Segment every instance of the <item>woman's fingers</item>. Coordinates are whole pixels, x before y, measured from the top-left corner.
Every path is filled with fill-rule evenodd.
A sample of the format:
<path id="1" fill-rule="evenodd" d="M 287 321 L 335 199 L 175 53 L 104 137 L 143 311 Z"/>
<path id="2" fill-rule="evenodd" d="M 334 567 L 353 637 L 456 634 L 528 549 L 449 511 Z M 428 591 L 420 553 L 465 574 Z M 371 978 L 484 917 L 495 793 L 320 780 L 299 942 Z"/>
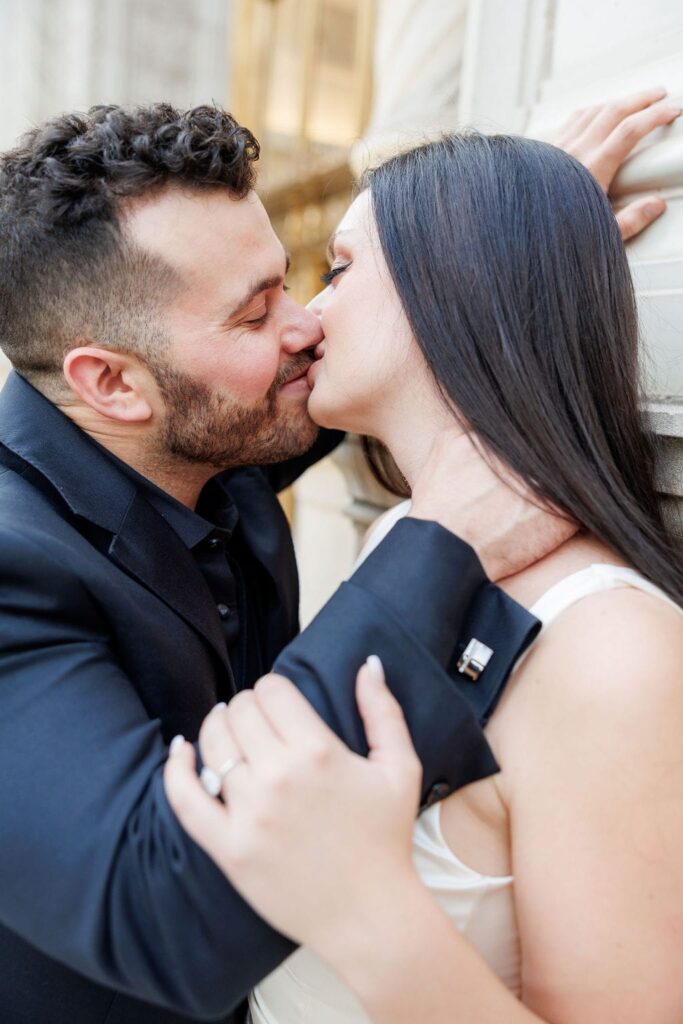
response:
<path id="1" fill-rule="evenodd" d="M 632 114 L 645 109 L 662 100 L 666 95 L 666 89 L 662 87 L 654 87 L 614 101 L 589 106 L 572 112 L 560 128 L 555 145 L 574 153 L 576 149 L 591 148 L 605 139 L 619 123 Z"/>
<path id="2" fill-rule="evenodd" d="M 616 214 L 616 218 L 623 240 L 625 241 L 635 236 L 655 220 L 660 217 L 666 208 L 664 200 L 657 196 L 651 196 L 629 204 Z"/>
<path id="3" fill-rule="evenodd" d="M 666 91 L 662 86 L 639 92 L 621 99 L 576 111 L 563 126 L 556 144 L 567 151 L 588 168 L 606 193 L 609 189 L 617 171 L 641 140 L 655 129 L 669 124 L 681 114 L 680 108 L 666 101 Z M 649 222 L 640 217 L 641 229 Z"/>
<path id="4" fill-rule="evenodd" d="M 628 97 L 575 112 L 564 125 L 556 144 L 578 159 L 593 175 L 605 193 L 609 193 L 617 172 L 639 143 L 655 129 L 672 123 L 681 113 L 680 108 L 666 101 L 666 89 L 658 87 L 636 93 Z M 659 197 L 649 197 L 630 204 L 617 214 L 617 220 L 624 240 L 634 237 L 661 215 L 666 206 Z"/>
<path id="5" fill-rule="evenodd" d="M 286 743 L 297 746 L 306 746 L 312 743 L 327 742 L 337 745 L 341 742 L 318 715 L 313 707 L 293 684 L 285 677 L 271 673 L 259 679 L 254 688 L 254 696 L 261 710 Z"/>
<path id="6" fill-rule="evenodd" d="M 369 759 L 390 769 L 392 775 L 415 787 L 415 795 L 418 800 L 422 774 L 421 764 L 414 749 L 402 709 L 386 684 L 382 663 L 378 657 L 371 655 L 358 672 L 356 694 L 360 714 L 364 725 L 370 751 Z"/>
<path id="7" fill-rule="evenodd" d="M 580 138 L 583 133 L 595 117 L 601 108 L 600 106 L 593 106 L 574 111 L 563 124 L 554 143 L 557 147 L 565 149 L 569 147 L 573 142 Z"/>
<path id="8" fill-rule="evenodd" d="M 591 144 L 598 144 L 613 132 L 615 128 L 634 115 L 654 109 L 654 104 L 660 104 L 666 95 L 666 89 L 659 87 L 642 91 L 620 99 L 602 104 L 595 108 L 593 117 L 585 128 L 586 132 L 586 143 Z"/>
<path id="9" fill-rule="evenodd" d="M 681 108 L 662 103 L 626 117 L 617 124 L 608 135 L 594 131 L 594 126 L 589 131 L 584 146 L 592 153 L 583 161 L 606 192 L 620 166 L 640 141 L 656 128 L 667 125 L 680 116 Z"/>
<path id="10" fill-rule="evenodd" d="M 276 757 L 283 745 L 280 735 L 261 707 L 252 688 L 241 692 L 232 699 L 225 712 L 226 722 L 235 741 L 249 763 L 257 764 Z"/>
<path id="11" fill-rule="evenodd" d="M 245 755 L 232 733 L 228 720 L 226 704 L 219 704 L 214 707 L 204 720 L 199 733 L 199 748 L 203 764 L 217 772 L 222 765 L 231 760 Z"/>
<path id="12" fill-rule="evenodd" d="M 234 696 L 229 705 L 217 705 L 205 719 L 200 730 L 199 745 L 203 762 L 216 772 L 224 765 L 242 757 L 249 766 L 260 764 L 273 758 L 281 745 L 281 741 L 258 705 L 252 690 L 245 690 Z M 231 784 L 233 772 L 228 776 Z M 230 784 L 226 776 L 226 787 Z M 243 771 L 241 767 L 233 771 Z"/>
<path id="13" fill-rule="evenodd" d="M 363 901 L 387 882 L 387 871 L 394 871 L 402 883 L 412 872 L 410 837 L 418 798 L 419 774 L 405 724 L 394 699 L 378 678 L 364 680 L 364 671 L 359 680 L 359 700 L 376 756 L 375 764 L 350 752 L 287 679 L 270 676 L 257 683 L 253 705 L 244 694 L 232 699 L 238 714 L 231 715 L 231 705 L 210 713 L 202 735 L 213 756 L 223 757 L 229 745 L 254 744 L 258 763 L 237 767 L 227 778 L 232 781 L 227 808 L 206 794 L 196 776 L 193 751 L 187 743 L 174 744 L 164 775 L 169 802 L 185 830 L 214 860 L 246 900 L 278 930 L 314 948 L 316 938 L 333 934 L 339 925 L 357 917 L 354 895 Z M 277 752 L 273 760 L 265 760 L 269 747 Z M 371 843 L 373 857 L 362 855 Z M 278 738 L 270 720 L 282 731 Z"/>
<path id="14" fill-rule="evenodd" d="M 164 770 L 164 785 L 168 801 L 176 816 L 187 833 L 199 845 L 221 866 L 226 848 L 226 831 L 230 826 L 225 807 L 206 793 L 196 774 L 196 760 L 193 746 L 179 737 L 172 744 Z"/>

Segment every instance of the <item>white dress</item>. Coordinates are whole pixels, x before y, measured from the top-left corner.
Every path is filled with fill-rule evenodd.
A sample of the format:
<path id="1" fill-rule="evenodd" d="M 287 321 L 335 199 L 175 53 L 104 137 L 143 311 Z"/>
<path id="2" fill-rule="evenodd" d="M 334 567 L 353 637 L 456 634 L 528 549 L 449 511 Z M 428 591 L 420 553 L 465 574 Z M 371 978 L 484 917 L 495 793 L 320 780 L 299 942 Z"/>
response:
<path id="1" fill-rule="evenodd" d="M 413 836 L 414 859 L 421 879 L 450 918 L 454 926 L 463 934 L 510 990 L 518 996 L 521 992 L 521 960 L 519 934 L 515 912 L 512 876 L 495 877 L 484 875 L 462 863 L 445 842 L 440 826 L 440 806 L 438 802 L 422 813 L 416 821 Z M 352 992 L 342 984 L 330 968 L 306 949 L 302 947 L 254 989 L 249 999 L 253 1024 L 372 1024 Z M 596 592 L 619 587 L 632 587 L 660 597 L 682 612 L 662 591 L 634 570 L 606 564 L 594 564 L 561 580 L 546 592 L 530 610 L 543 623 L 541 634 L 560 613 L 583 597 Z M 408 501 L 396 507 L 372 537 L 362 554 L 365 558 L 394 524 L 410 508 Z M 512 671 L 517 671 L 524 655 Z"/>

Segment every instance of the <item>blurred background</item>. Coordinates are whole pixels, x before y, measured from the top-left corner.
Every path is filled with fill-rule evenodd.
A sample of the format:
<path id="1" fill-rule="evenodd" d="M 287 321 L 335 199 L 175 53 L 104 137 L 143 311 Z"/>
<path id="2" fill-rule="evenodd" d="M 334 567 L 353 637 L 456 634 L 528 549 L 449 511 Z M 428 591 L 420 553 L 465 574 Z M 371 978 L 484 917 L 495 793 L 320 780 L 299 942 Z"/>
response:
<path id="1" fill-rule="evenodd" d="M 56 113 L 86 108 L 95 103 L 142 103 L 162 99 L 184 108 L 216 100 L 252 129 L 262 143 L 259 189 L 293 264 L 289 282 L 296 298 L 307 302 L 319 289 L 319 275 L 326 269 L 325 244 L 349 201 L 355 176 L 366 165 L 441 130 L 466 126 L 527 134 L 550 140 L 570 110 L 647 87 L 663 84 L 674 101 L 683 102 L 683 3 L 675 0 L 527 0 L 0 0 L 0 149 L 8 148 L 27 127 Z M 654 133 L 627 164 L 615 188 L 617 203 L 657 189 L 668 201 L 668 213 L 629 247 L 648 357 L 647 412 L 664 441 L 659 484 L 669 510 L 683 504 L 683 122 Z M 366 526 L 392 499 L 369 478 L 354 438 L 309 474 L 283 499 L 293 526 L 302 577 L 302 619 L 306 623 L 349 570 Z"/>

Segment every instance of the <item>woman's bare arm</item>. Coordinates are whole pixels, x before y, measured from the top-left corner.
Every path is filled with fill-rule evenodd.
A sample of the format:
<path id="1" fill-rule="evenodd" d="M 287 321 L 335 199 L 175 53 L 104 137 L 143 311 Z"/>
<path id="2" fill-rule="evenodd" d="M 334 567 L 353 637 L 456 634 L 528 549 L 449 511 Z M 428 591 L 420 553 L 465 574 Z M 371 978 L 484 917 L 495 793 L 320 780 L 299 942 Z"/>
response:
<path id="1" fill-rule="evenodd" d="M 596 594 L 567 610 L 540 642 L 524 667 L 530 700 L 517 702 L 525 731 L 512 762 L 505 752 L 510 789 L 515 891 L 523 954 L 523 999 L 530 1008 L 554 1024 L 596 1024 L 615 1019 L 622 1024 L 673 1024 L 683 1016 L 683 756 L 683 616 L 656 597 L 627 589 Z"/>
<path id="2" fill-rule="evenodd" d="M 680 740 L 683 729 L 683 618 L 656 598 L 627 590 L 591 596 L 567 611 L 528 659 L 523 680 L 531 695 L 522 711 L 526 734 L 504 763 L 512 815 L 514 872 L 523 957 L 524 1002 L 519 1002 L 452 925 L 423 887 L 412 864 L 411 837 L 420 771 L 397 703 L 366 667 L 359 678 L 359 701 L 371 751 L 368 761 L 348 752 L 286 680 L 267 679 L 208 717 L 201 748 L 210 764 L 241 753 L 247 763 L 229 774 L 224 787 L 227 808 L 205 796 L 193 774 L 193 749 L 186 743 L 168 763 L 166 777 L 169 797 L 182 823 L 265 918 L 330 963 L 362 1001 L 376 1024 L 450 1024 L 455 1018 L 485 1024 L 606 1024 L 679 1024 L 683 1003 L 683 759 Z"/>

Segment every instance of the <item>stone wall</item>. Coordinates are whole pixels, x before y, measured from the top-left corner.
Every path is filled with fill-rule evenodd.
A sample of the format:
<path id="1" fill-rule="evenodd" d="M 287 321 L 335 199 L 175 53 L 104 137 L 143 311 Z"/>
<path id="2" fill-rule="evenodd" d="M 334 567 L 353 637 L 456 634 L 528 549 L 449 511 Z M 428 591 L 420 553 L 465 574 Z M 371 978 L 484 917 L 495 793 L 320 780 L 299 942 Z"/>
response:
<path id="1" fill-rule="evenodd" d="M 67 110 L 83 110 L 96 103 L 132 104 L 163 100 L 185 107 L 213 101 L 224 104 L 228 93 L 231 48 L 229 35 L 232 0 L 32 0 L 2 0 L 0 7 L 0 150 L 8 149 L 29 126 Z M 0 381 L 8 370 L 7 362 L 0 352 Z"/>

